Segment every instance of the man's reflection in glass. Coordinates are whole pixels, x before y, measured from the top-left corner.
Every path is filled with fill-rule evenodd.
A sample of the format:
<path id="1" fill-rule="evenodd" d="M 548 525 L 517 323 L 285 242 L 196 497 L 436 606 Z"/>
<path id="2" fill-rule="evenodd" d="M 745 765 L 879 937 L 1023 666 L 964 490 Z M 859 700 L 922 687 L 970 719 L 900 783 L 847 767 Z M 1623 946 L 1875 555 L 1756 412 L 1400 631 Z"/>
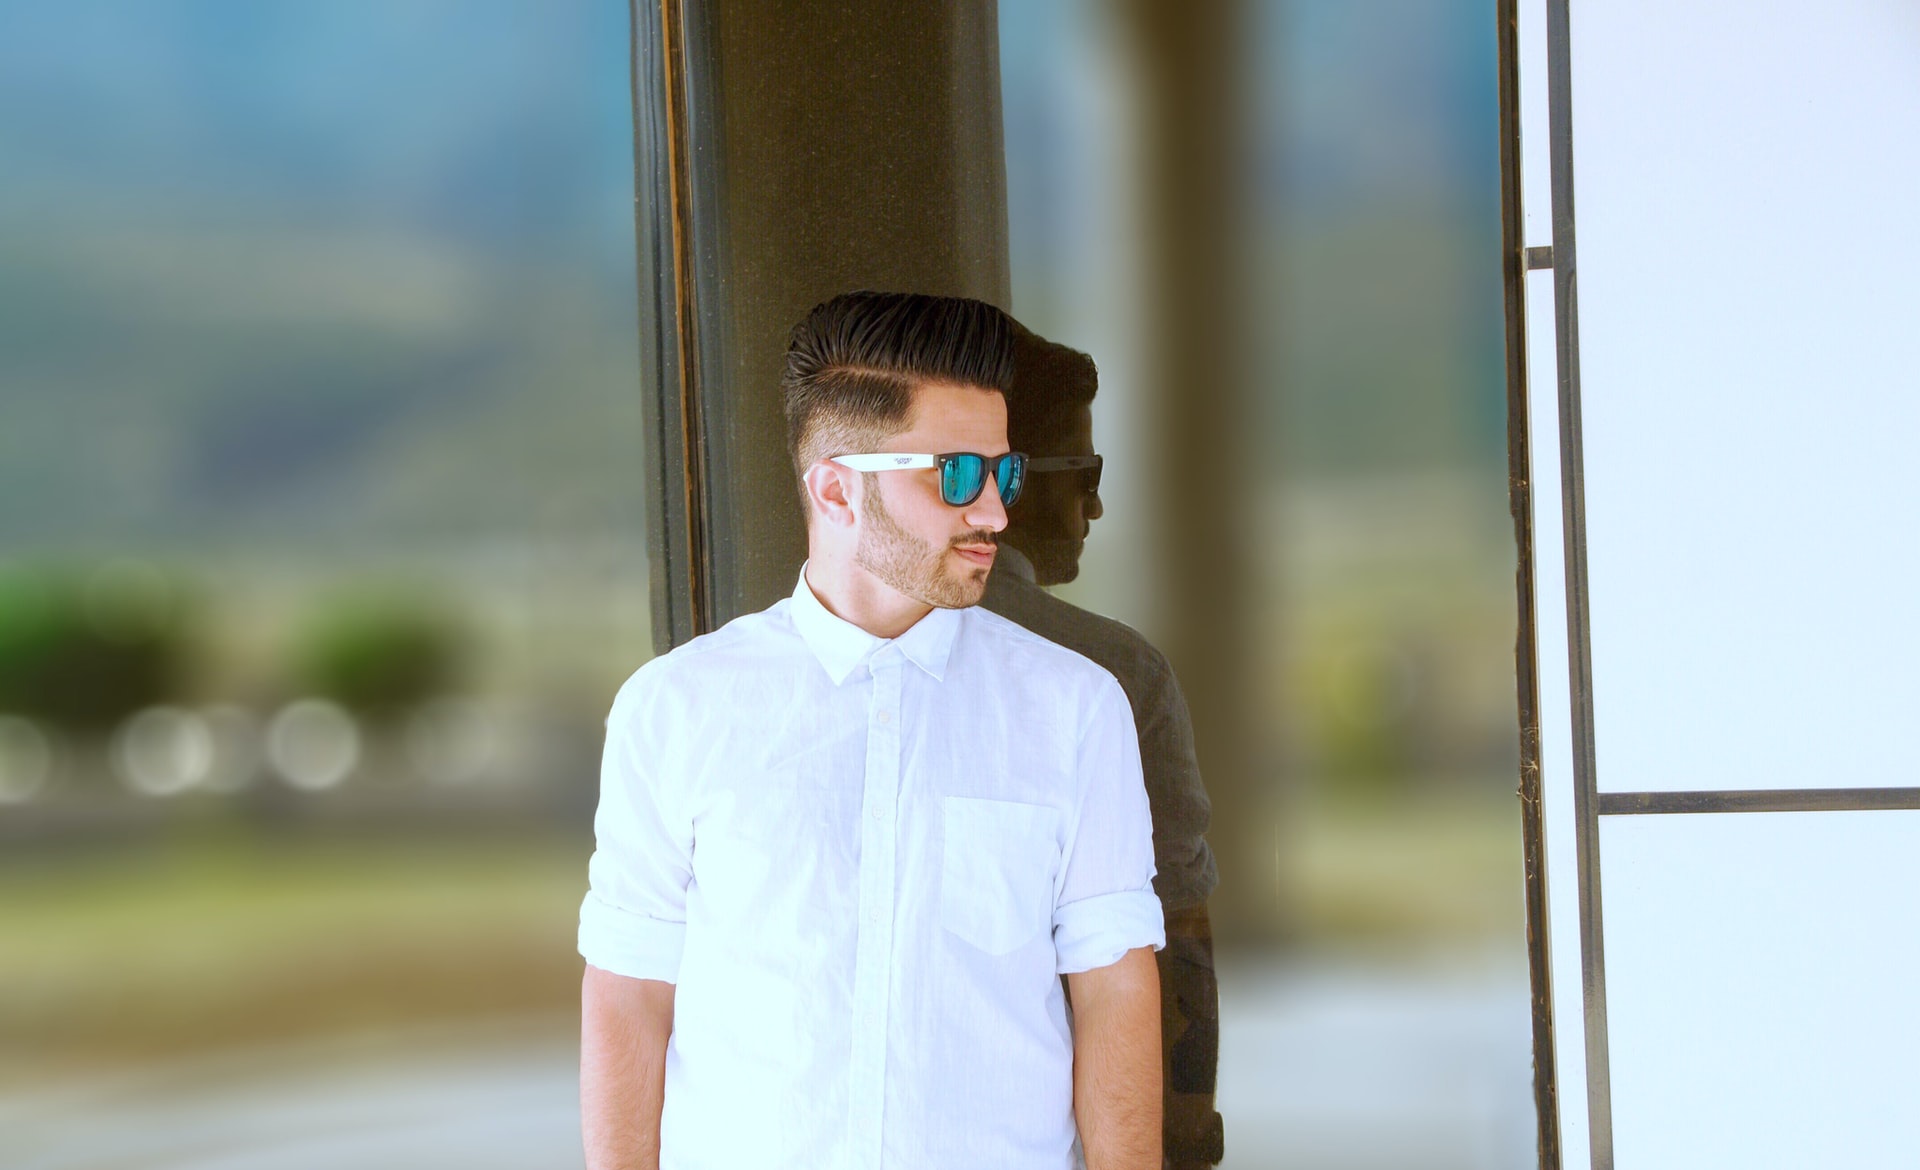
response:
<path id="1" fill-rule="evenodd" d="M 1008 398 L 1010 445 L 1029 454 L 1027 486 L 1000 536 L 1000 554 L 981 605 L 1091 659 L 1116 676 L 1132 707 L 1151 811 L 1157 875 L 1153 882 L 1165 914 L 1167 945 L 1158 955 L 1162 994 L 1166 1162 L 1170 1168 L 1196 1168 L 1220 1160 L 1221 1126 L 1213 1106 L 1218 1050 L 1218 1015 L 1207 899 L 1219 880 L 1205 834 L 1211 813 L 1198 768 L 1187 705 L 1167 659 L 1132 628 L 1059 599 L 1042 588 L 1075 580 L 1089 525 L 1103 514 L 1098 488 L 1103 467 L 1093 445 L 1091 404 L 1098 387 L 1097 369 L 1090 356 L 1017 327 L 1014 384 Z"/>

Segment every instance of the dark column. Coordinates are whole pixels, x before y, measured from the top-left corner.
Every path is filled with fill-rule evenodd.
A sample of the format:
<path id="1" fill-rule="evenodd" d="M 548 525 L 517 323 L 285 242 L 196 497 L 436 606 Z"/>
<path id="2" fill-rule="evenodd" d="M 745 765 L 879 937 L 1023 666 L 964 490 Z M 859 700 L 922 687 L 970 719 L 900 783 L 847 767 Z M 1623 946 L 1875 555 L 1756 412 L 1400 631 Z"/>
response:
<path id="1" fill-rule="evenodd" d="M 996 6 L 989 0 L 859 0 L 831 3 L 755 0 L 685 0 L 684 14 L 691 247 L 687 259 L 695 275 L 697 370 L 706 470 L 710 614 L 707 629 L 787 594 L 804 554 L 804 534 L 786 450 L 777 384 L 788 332 L 811 306 L 839 292 L 867 288 L 969 296 L 1010 307 Z"/>
<path id="2" fill-rule="evenodd" d="M 1272 742 L 1254 733 L 1275 720 L 1256 708 L 1254 649 L 1262 643 L 1253 608 L 1254 542 L 1260 539 L 1251 505 L 1261 487 L 1248 472 L 1253 415 L 1246 364 L 1247 279 L 1242 259 L 1251 244 L 1242 173 L 1249 155 L 1243 73 L 1245 12 L 1238 0 L 1195 0 L 1183 4 L 1123 0 L 1122 11 L 1139 101 L 1147 336 L 1145 379 L 1155 481 L 1151 541 L 1158 615 L 1154 629 L 1190 700 L 1198 759 L 1215 808 L 1209 839 L 1218 859 L 1221 883 L 1210 904 L 1218 938 L 1228 943 L 1264 940 L 1276 936 L 1282 921 L 1274 841 L 1275 796 L 1265 761 L 1273 756 Z"/>

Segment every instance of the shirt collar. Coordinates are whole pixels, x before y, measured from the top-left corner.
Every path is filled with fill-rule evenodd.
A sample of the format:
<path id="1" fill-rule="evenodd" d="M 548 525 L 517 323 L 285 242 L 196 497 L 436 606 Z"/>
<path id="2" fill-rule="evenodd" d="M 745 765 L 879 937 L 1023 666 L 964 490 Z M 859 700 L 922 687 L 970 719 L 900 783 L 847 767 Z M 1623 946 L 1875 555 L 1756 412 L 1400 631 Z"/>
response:
<path id="1" fill-rule="evenodd" d="M 876 636 L 831 613 L 808 586 L 803 565 L 792 598 L 791 612 L 796 629 L 836 686 L 844 682 L 856 667 L 889 645 L 937 681 L 942 679 L 961 620 L 960 610 L 935 608 L 896 639 L 888 640 Z"/>

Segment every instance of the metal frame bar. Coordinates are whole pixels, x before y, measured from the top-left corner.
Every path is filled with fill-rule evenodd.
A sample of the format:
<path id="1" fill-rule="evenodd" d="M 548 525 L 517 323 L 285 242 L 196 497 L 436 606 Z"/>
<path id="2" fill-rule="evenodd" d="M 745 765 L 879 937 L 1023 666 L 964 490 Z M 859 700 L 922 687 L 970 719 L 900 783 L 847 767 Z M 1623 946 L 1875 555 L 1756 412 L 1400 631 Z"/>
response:
<path id="1" fill-rule="evenodd" d="M 1547 0 L 1549 135 L 1556 332 L 1570 683 L 1572 699 L 1573 769 L 1589 1134 L 1592 1170 L 1613 1170 L 1613 1150 L 1604 940 L 1586 536 L 1577 298 L 1577 257 L 1573 147 L 1569 0 Z"/>
<path id="2" fill-rule="evenodd" d="M 1602 816 L 1792 812 L 1878 811 L 1920 809 L 1920 788 L 1887 788 L 1742 790 L 1600 793 L 1597 812 Z"/>
<path id="3" fill-rule="evenodd" d="M 1522 810 L 1523 870 L 1531 1008 L 1537 1157 L 1541 1170 L 1560 1170 L 1562 1164 L 1552 986 L 1550 931 L 1545 866 L 1545 830 L 1541 799 L 1542 771 L 1536 644 L 1537 631 L 1532 514 L 1530 415 L 1527 387 L 1526 320 L 1526 275 L 1539 249 L 1525 247 L 1522 193 L 1518 43 L 1518 0 L 1498 0 L 1500 144 L 1502 189 L 1502 261 L 1505 302 L 1508 423 L 1509 499 L 1517 552 L 1516 575 L 1517 625 L 1515 655 L 1520 738 L 1520 774 L 1517 794 Z"/>

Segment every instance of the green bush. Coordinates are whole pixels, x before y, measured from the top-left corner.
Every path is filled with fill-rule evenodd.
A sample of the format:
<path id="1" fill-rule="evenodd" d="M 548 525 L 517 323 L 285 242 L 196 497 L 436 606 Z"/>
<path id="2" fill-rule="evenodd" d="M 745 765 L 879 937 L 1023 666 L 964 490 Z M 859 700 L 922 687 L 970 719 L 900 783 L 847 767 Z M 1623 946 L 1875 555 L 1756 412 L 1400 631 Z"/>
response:
<path id="1" fill-rule="evenodd" d="M 188 607 L 182 588 L 148 566 L 110 565 L 89 570 L 60 567 L 22 567 L 0 572 L 0 711 L 23 714 L 77 730 L 105 730 L 140 708 L 179 698 L 187 675 L 192 644 Z"/>
<path id="2" fill-rule="evenodd" d="M 310 614 L 295 636 L 290 673 L 303 693 L 329 698 L 356 712 L 377 718 L 394 716 L 456 686 L 465 658 L 466 635 L 447 604 L 415 591 L 365 590 L 325 600 Z"/>

